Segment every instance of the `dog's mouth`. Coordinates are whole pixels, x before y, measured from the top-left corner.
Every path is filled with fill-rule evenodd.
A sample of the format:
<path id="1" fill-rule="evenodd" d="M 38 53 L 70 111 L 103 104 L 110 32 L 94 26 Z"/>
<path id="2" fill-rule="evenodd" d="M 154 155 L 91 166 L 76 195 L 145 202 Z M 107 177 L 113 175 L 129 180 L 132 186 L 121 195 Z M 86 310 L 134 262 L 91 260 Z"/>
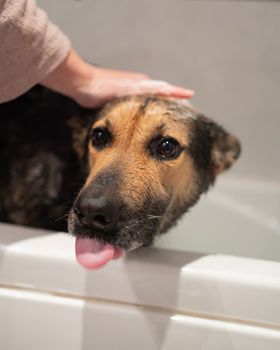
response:
<path id="1" fill-rule="evenodd" d="M 91 269 L 96 269 L 100 268 L 105 265 L 112 260 L 121 258 L 124 254 L 124 249 L 121 248 L 94 238 L 88 238 L 76 237 L 75 249 L 76 255 L 77 260 L 83 267 Z"/>
<path id="2" fill-rule="evenodd" d="M 161 220 L 161 216 L 149 215 L 144 212 L 137 212 L 127 211 L 122 213 L 114 224 L 110 226 L 104 226 L 96 227 L 98 223 L 95 216 L 95 221 L 91 222 L 85 222 L 76 214 L 78 213 L 71 209 L 68 219 L 68 230 L 76 239 L 75 247 L 76 259 L 79 264 L 88 269 L 99 269 L 113 260 L 118 259 L 124 256 L 125 252 L 129 252 L 152 245 L 155 236 L 159 230 Z M 154 212 L 150 206 L 149 212 Z M 94 217 L 91 211 L 91 217 Z"/>

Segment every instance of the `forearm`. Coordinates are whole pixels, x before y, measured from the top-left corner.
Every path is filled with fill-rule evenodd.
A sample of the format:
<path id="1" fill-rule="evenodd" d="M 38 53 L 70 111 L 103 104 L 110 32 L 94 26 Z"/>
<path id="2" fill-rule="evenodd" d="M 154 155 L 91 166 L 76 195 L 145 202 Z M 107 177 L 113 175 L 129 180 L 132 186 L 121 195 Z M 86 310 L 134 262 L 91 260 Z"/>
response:
<path id="1" fill-rule="evenodd" d="M 80 93 L 81 86 L 88 86 L 93 78 L 95 69 L 94 66 L 88 64 L 80 58 L 80 57 L 72 48 L 68 55 L 47 77 L 40 82 L 43 85 L 51 89 L 74 99 L 77 100 Z"/>

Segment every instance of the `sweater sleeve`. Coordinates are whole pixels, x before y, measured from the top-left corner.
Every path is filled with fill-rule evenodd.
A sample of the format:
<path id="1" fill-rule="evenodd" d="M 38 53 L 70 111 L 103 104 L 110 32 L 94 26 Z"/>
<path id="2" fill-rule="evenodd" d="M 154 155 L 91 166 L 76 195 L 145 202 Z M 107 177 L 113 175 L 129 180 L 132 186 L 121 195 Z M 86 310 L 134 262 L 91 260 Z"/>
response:
<path id="1" fill-rule="evenodd" d="M 37 7 L 35 0 L 0 0 L 0 103 L 13 99 L 26 91 L 34 85 L 41 81 L 66 58 L 70 50 L 70 43 L 67 37 L 53 24 L 49 21 L 45 12 Z"/>

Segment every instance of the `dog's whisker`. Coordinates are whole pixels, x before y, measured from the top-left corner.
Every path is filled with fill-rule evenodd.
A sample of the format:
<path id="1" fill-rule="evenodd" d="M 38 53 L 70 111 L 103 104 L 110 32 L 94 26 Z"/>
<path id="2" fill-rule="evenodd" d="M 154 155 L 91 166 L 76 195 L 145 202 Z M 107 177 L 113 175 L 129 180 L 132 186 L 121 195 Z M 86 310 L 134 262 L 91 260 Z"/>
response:
<path id="1" fill-rule="evenodd" d="M 69 213 L 65 214 L 59 217 L 55 220 L 56 223 L 61 221 L 69 219 L 68 218 L 69 214 L 67 214 Z"/>
<path id="2" fill-rule="evenodd" d="M 150 220 L 156 219 L 160 219 L 164 216 L 149 215 L 148 214 L 147 219 Z"/>

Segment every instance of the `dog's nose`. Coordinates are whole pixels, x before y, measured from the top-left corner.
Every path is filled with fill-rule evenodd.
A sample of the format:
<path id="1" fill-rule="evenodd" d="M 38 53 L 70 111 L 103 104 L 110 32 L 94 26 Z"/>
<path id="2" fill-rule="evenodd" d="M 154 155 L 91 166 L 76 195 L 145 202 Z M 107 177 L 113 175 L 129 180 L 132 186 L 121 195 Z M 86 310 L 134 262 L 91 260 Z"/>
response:
<path id="1" fill-rule="evenodd" d="M 101 231 L 106 231 L 113 230 L 117 225 L 119 214 L 119 207 L 116 205 L 109 199 L 103 196 L 96 198 L 92 197 L 90 198 L 86 196 L 81 196 L 76 202 L 73 209 L 81 224 L 88 226 Z"/>

